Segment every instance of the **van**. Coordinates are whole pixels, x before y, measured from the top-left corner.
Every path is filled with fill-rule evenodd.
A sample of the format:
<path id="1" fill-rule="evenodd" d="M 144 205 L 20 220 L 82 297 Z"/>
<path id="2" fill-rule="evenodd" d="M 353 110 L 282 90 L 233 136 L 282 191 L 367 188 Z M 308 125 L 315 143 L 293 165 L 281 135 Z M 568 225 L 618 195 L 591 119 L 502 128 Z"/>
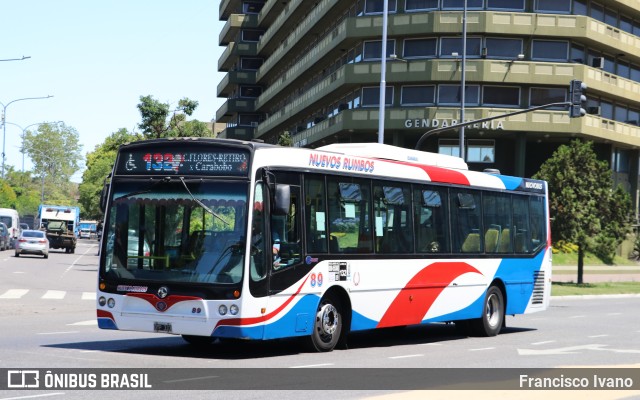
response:
<path id="1" fill-rule="evenodd" d="M 0 222 L 2 222 L 7 226 L 9 233 L 11 244 L 12 248 L 15 241 L 16 241 L 21 232 L 19 215 L 17 211 L 13 209 L 5 208 L 0 208 Z"/>

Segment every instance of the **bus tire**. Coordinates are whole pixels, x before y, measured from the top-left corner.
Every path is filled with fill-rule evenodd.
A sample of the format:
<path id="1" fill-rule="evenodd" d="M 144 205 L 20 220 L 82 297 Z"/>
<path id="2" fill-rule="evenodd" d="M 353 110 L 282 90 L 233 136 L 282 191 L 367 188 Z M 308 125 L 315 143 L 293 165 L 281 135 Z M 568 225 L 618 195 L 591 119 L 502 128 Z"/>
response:
<path id="1" fill-rule="evenodd" d="M 204 347 L 208 346 L 213 342 L 213 338 L 209 336 L 204 336 L 186 335 L 182 335 L 183 340 L 184 340 L 191 345 L 198 347 Z"/>
<path id="2" fill-rule="evenodd" d="M 330 294 L 326 294 L 321 300 L 317 309 L 314 321 L 313 331 L 310 338 L 311 349 L 320 352 L 328 352 L 333 350 L 340 340 L 343 331 L 344 323 L 341 303 L 338 298 Z"/>
<path id="3" fill-rule="evenodd" d="M 475 335 L 487 337 L 495 336 L 499 333 L 503 326 L 505 315 L 505 311 L 504 298 L 501 290 L 496 286 L 490 286 L 486 293 L 484 301 L 482 317 L 470 321 L 472 329 Z"/>

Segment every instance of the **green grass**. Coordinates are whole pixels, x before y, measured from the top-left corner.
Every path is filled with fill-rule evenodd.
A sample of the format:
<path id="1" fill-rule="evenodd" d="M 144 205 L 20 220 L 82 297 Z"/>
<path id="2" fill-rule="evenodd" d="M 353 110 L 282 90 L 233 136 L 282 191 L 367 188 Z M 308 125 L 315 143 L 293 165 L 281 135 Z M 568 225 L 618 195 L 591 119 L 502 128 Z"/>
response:
<path id="1" fill-rule="evenodd" d="M 583 295 L 592 295 L 615 294 L 640 294 L 640 282 L 617 282 L 587 283 L 580 284 L 572 283 L 565 283 L 553 282 L 551 290 L 551 296 Z"/>
<path id="2" fill-rule="evenodd" d="M 622 257 L 616 256 L 613 261 L 613 263 L 606 263 L 591 253 L 586 253 L 584 261 L 584 265 L 606 265 L 629 266 L 638 265 L 638 261 Z M 553 255 L 553 265 L 578 265 L 578 253 L 558 253 Z"/>

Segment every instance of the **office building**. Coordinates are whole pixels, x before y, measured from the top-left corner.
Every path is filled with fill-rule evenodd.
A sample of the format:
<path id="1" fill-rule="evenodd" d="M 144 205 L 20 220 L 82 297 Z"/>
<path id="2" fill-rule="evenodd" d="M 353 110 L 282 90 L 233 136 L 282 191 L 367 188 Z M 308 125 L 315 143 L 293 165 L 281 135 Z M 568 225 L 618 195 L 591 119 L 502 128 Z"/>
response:
<path id="1" fill-rule="evenodd" d="M 599 157 L 611 162 L 615 180 L 635 196 L 638 189 L 640 126 L 640 0 L 467 0 L 467 44 L 464 59 L 462 50 L 463 0 L 390 0 L 388 5 L 384 143 L 412 148 L 427 131 L 456 124 L 461 114 L 461 65 L 466 63 L 465 120 L 477 120 L 546 104 L 568 101 L 570 80 L 577 79 L 587 84 L 587 116 L 571 119 L 566 107 L 545 109 L 469 126 L 465 130 L 466 159 L 471 169 L 495 168 L 506 174 L 530 177 L 558 146 L 575 138 L 593 140 Z M 218 96 L 228 99 L 216 113 L 216 122 L 227 124 L 220 138 L 259 139 L 274 143 L 287 131 L 296 146 L 313 147 L 336 142 L 377 142 L 378 135 L 381 71 L 383 0 L 320 0 L 258 1 L 221 0 L 219 10 L 220 19 L 227 21 L 219 37 L 219 44 L 226 47 L 217 67 L 226 74 L 217 89 Z M 459 131 L 454 129 L 427 136 L 420 149 L 459 155 Z"/>

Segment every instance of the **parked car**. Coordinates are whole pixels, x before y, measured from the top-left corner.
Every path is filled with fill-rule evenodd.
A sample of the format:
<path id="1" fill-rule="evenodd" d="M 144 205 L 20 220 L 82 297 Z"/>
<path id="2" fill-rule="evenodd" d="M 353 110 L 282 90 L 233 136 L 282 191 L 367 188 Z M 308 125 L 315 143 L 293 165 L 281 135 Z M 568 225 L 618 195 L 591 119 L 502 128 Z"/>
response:
<path id="1" fill-rule="evenodd" d="M 37 230 L 23 230 L 15 244 L 15 257 L 19 257 L 22 254 L 31 254 L 42 255 L 46 258 L 48 258 L 49 243 L 45 232 Z"/>
<path id="2" fill-rule="evenodd" d="M 1 222 L 0 223 L 0 251 L 3 251 L 10 248 L 10 240 L 11 240 L 9 231 L 5 223 Z"/>

